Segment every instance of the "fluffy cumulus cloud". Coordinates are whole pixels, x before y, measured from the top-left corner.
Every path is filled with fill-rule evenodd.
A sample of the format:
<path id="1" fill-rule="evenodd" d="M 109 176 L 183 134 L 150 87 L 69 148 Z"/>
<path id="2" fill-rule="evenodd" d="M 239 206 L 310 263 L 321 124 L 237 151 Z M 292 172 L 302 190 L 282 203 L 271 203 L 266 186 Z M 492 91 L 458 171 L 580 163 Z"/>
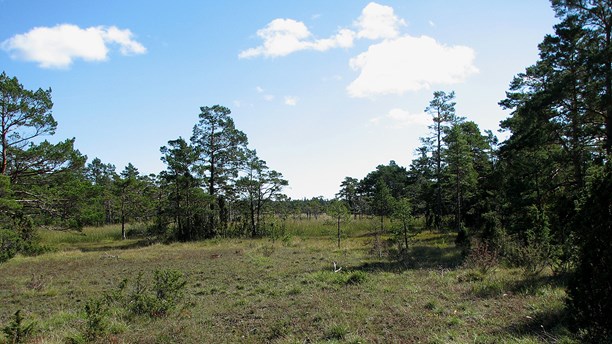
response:
<path id="1" fill-rule="evenodd" d="M 351 97 L 368 97 L 389 94 L 402 94 L 408 91 L 417 91 L 423 89 L 428 89 L 433 85 L 448 85 L 462 82 L 469 76 L 479 72 L 474 65 L 475 53 L 473 49 L 465 46 L 447 46 L 428 36 L 414 37 L 407 35 L 394 39 L 390 39 L 370 46 L 367 51 L 360 54 L 349 61 L 350 67 L 359 72 L 359 76 L 346 88 Z"/>
<path id="2" fill-rule="evenodd" d="M 285 56 L 298 51 L 305 50 L 311 50 L 324 51 L 338 47 L 351 47 L 353 44 L 354 34 L 352 31 L 344 29 L 339 31 L 336 35 L 325 39 L 314 39 L 311 33 L 304 23 L 291 19 L 275 19 L 269 23 L 266 27 L 257 31 L 257 36 L 263 40 L 263 44 L 257 47 L 248 49 L 240 52 L 239 58 L 250 58 L 262 56 L 267 57 L 278 57 Z"/>
<path id="3" fill-rule="evenodd" d="M 67 68 L 77 59 L 88 61 L 102 61 L 107 60 L 111 45 L 117 45 L 121 54 L 126 55 L 142 54 L 146 53 L 146 48 L 140 43 L 134 40 L 132 32 L 128 29 L 120 29 L 114 26 L 108 27 L 100 26 L 83 29 L 75 25 L 63 24 L 52 27 L 36 27 L 26 33 L 13 36 L 1 43 L 2 50 L 8 51 L 12 58 L 28 61 L 35 62 L 42 68 Z"/>
<path id="4" fill-rule="evenodd" d="M 380 39 L 397 37 L 399 34 L 399 28 L 406 25 L 405 21 L 395 15 L 392 7 L 381 5 L 372 1 L 362 10 L 362 14 L 355 23 L 355 25 L 358 29 L 357 38 L 365 38 L 373 40 Z"/>
<path id="5" fill-rule="evenodd" d="M 349 48 L 353 46 L 355 38 L 365 38 L 374 40 L 384 38 L 392 38 L 399 35 L 399 27 L 405 25 L 405 21 L 394 14 L 393 8 L 372 2 L 362 10 L 362 14 L 354 24 L 358 31 L 345 28 L 341 29 L 334 35 L 328 38 L 315 39 L 304 22 L 283 18 L 274 19 L 263 28 L 257 31 L 257 36 L 264 42 L 259 46 L 247 49 L 239 53 L 239 58 L 270 57 L 280 57 L 304 50 L 326 51 L 335 48 Z"/>
<path id="6" fill-rule="evenodd" d="M 476 52 L 469 47 L 460 45 L 448 46 L 428 36 L 415 37 L 401 33 L 401 28 L 406 26 L 406 22 L 396 15 L 392 7 L 370 2 L 362 11 L 360 16 L 353 23 L 353 29 L 343 28 L 329 38 L 315 39 L 306 25 L 302 22 L 291 19 L 275 19 L 265 27 L 257 31 L 257 35 L 264 42 L 259 46 L 242 51 L 239 58 L 268 57 L 279 57 L 303 50 L 325 51 L 338 47 L 352 48 L 356 39 L 374 40 L 366 51 L 350 59 L 349 66 L 359 74 L 347 87 L 347 92 L 352 97 L 371 97 L 390 94 L 403 94 L 407 92 L 430 88 L 439 85 L 450 85 L 463 82 L 470 76 L 478 72 L 474 64 Z"/>

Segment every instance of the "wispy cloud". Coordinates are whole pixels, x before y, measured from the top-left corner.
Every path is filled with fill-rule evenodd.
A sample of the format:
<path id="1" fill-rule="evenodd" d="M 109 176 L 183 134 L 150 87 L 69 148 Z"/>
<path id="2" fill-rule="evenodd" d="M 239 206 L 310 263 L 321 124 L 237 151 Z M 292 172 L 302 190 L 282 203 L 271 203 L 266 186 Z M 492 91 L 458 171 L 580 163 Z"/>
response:
<path id="1" fill-rule="evenodd" d="M 392 108 L 386 115 L 382 116 L 375 117 L 370 119 L 369 122 L 375 125 L 379 125 L 381 123 L 387 123 L 388 126 L 394 128 L 402 128 L 410 126 L 426 126 L 431 124 L 431 116 L 423 112 L 417 113 L 412 113 L 409 111 L 399 108 Z"/>
<path id="2" fill-rule="evenodd" d="M 52 27 L 36 27 L 26 33 L 16 35 L 2 42 L 0 46 L 9 53 L 12 58 L 38 63 L 41 68 L 68 68 L 75 60 L 80 59 L 87 61 L 106 61 L 108 57 L 110 46 L 117 45 L 121 54 L 126 55 L 144 54 L 147 50 L 142 44 L 133 39 L 133 33 L 128 29 L 120 29 L 114 26 L 107 27 L 103 26 L 91 27 L 83 29 L 75 25 L 63 24 Z"/>
<path id="3" fill-rule="evenodd" d="M 264 100 L 268 102 L 270 102 L 274 100 L 275 99 L 275 95 L 266 92 L 266 91 L 263 87 L 259 86 L 256 86 L 255 91 L 259 94 L 261 94 Z"/>
<path id="4" fill-rule="evenodd" d="M 298 102 L 299 98 L 294 96 L 285 96 L 285 104 L 289 106 L 296 106 Z"/>

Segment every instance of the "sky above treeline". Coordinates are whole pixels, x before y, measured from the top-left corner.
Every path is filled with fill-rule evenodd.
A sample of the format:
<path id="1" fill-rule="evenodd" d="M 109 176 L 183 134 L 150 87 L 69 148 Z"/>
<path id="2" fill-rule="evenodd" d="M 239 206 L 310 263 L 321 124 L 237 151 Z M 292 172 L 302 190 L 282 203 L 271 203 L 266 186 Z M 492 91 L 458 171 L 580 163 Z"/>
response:
<path id="1" fill-rule="evenodd" d="M 230 108 L 237 127 L 248 135 L 249 145 L 271 168 L 281 172 L 290 183 L 285 192 L 292 198 L 333 197 L 346 175 L 360 179 L 379 165 L 393 160 L 407 168 L 432 118 L 423 112 L 436 90 L 456 91 L 457 113 L 494 132 L 508 113 L 498 106 L 513 77 L 538 60 L 537 46 L 557 21 L 548 0 L 492 1 L 488 0 L 370 1 L 346 0 L 289 1 L 285 0 L 159 1 L 0 0 L 0 69 L 17 78 L 28 89 L 51 88 L 58 129 L 51 142 L 76 137 L 76 147 L 91 160 L 97 157 L 121 170 L 130 162 L 146 175 L 164 170 L 159 148 L 180 136 L 188 140 L 202 106 L 222 105 Z"/>

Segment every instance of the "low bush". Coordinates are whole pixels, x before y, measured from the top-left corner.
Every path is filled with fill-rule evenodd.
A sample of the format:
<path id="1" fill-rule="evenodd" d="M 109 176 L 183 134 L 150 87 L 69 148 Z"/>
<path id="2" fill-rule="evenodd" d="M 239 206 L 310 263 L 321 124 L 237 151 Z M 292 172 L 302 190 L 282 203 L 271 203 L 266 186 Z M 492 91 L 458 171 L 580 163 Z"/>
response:
<path id="1" fill-rule="evenodd" d="M 156 270 L 154 273 L 154 281 L 153 288 L 149 288 L 143 280 L 143 272 L 139 273 L 132 288 L 127 300 L 127 306 L 130 312 L 136 315 L 148 315 L 154 317 L 164 316 L 178 304 L 182 300 L 183 294 L 183 289 L 187 283 L 182 272 L 174 270 Z"/>
<path id="2" fill-rule="evenodd" d="M 471 249 L 464 263 L 466 267 L 471 268 L 478 269 L 481 273 L 486 274 L 490 270 L 498 265 L 499 259 L 497 250 L 493 249 L 488 243 L 484 242 L 480 242 L 473 244 Z"/>
<path id="3" fill-rule="evenodd" d="M 0 229 L 0 263 L 7 261 L 12 258 L 21 250 L 22 246 L 22 241 L 20 237 L 12 230 Z"/>
<path id="4" fill-rule="evenodd" d="M 14 314 L 11 321 L 8 325 L 3 328 L 3 332 L 8 340 L 7 343 L 11 343 L 15 344 L 20 343 L 25 343 L 27 337 L 31 335 L 34 330 L 35 323 L 31 322 L 27 324 L 24 322 L 24 318 L 21 314 L 21 310 L 17 310 Z"/>
<path id="5" fill-rule="evenodd" d="M 105 320 L 108 312 L 108 310 L 103 300 L 99 299 L 91 299 L 86 303 L 85 308 L 85 322 L 86 326 L 85 331 L 85 338 L 90 341 L 95 339 L 102 335 L 106 332 L 107 325 Z"/>

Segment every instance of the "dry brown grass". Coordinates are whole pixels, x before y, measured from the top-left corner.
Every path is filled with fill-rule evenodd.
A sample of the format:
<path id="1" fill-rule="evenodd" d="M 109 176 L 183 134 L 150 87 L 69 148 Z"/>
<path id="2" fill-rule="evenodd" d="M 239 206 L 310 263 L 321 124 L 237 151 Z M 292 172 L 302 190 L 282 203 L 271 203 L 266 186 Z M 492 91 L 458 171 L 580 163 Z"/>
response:
<path id="1" fill-rule="evenodd" d="M 65 342 L 67 338 L 77 338 L 84 328 L 83 309 L 85 301 L 116 289 L 122 278 L 134 279 L 140 271 L 149 276 L 156 269 L 182 270 L 188 281 L 185 300 L 176 311 L 163 318 L 130 317 L 117 305 L 109 313 L 106 334 L 98 341 L 120 343 L 257 343 L 264 342 L 287 343 L 305 342 L 404 343 L 416 342 L 435 343 L 539 343 L 561 341 L 571 342 L 571 337 L 559 322 L 565 291 L 551 276 L 540 276 L 541 280 L 527 280 L 516 270 L 499 267 L 486 273 L 458 266 L 459 252 L 452 243 L 452 235 L 423 233 L 414 242 L 409 258 L 402 261 L 376 258 L 369 254 L 369 236 L 361 236 L 345 240 L 342 249 L 338 250 L 332 237 L 293 237 L 284 241 L 223 239 L 197 243 L 161 245 L 129 249 L 107 249 L 85 252 L 70 250 L 33 257 L 18 257 L 0 266 L 0 324 L 7 324 L 16 309 L 22 309 L 27 319 L 36 321 L 38 330 L 31 342 Z M 342 269 L 339 273 L 332 272 L 334 260 Z"/>

